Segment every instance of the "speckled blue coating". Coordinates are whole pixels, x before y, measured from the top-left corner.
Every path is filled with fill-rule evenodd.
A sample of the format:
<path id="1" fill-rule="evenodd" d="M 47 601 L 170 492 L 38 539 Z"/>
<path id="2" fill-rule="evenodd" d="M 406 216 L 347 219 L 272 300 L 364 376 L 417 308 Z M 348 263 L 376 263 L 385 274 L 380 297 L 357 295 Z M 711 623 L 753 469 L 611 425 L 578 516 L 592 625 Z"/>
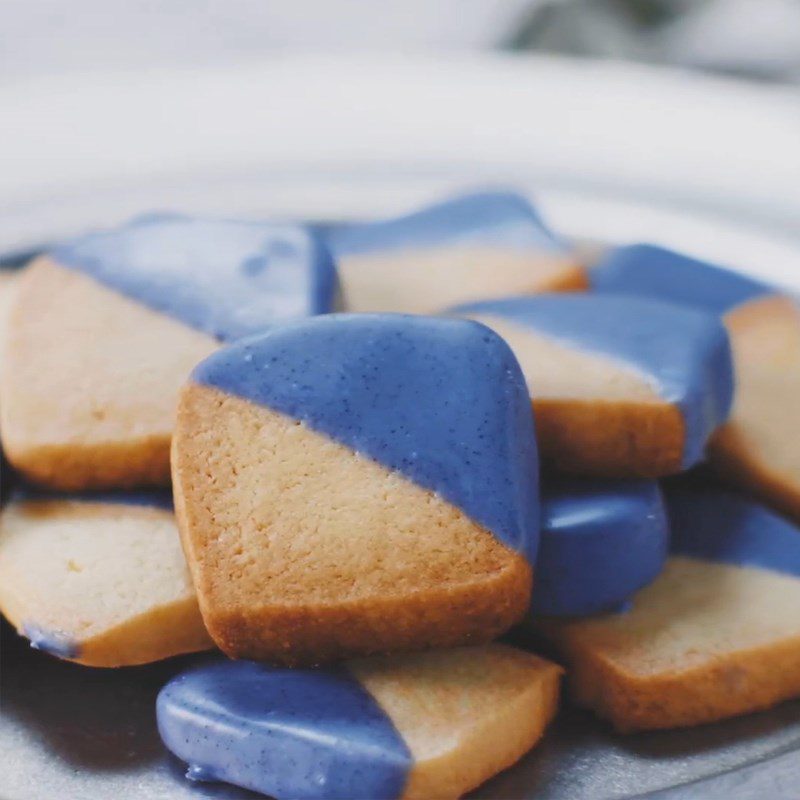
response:
<path id="1" fill-rule="evenodd" d="M 10 498 L 12 502 L 62 501 L 135 506 L 153 507 L 173 511 L 173 499 L 171 489 L 161 489 L 126 491 L 105 491 L 63 492 L 33 486 L 28 483 L 20 482 L 14 489 Z"/>
<path id="2" fill-rule="evenodd" d="M 590 283 L 596 291 L 638 295 L 682 304 L 721 315 L 748 301 L 774 292 L 766 285 L 730 270 L 669 250 L 648 244 L 636 244 L 611 250 L 590 272 Z"/>
<path id="3" fill-rule="evenodd" d="M 80 655 L 80 645 L 63 633 L 56 631 L 49 631 L 33 623 L 25 622 L 22 626 L 22 633 L 30 642 L 30 647 L 63 659 L 74 659 Z"/>
<path id="4" fill-rule="evenodd" d="M 662 569 L 667 557 L 669 528 L 661 492 L 657 482 L 641 480 L 630 481 L 565 480 L 546 484 L 542 491 L 542 525 L 536 577 L 531 604 L 531 613 L 562 616 L 594 614 L 618 608 L 631 595 L 655 579 Z"/>
<path id="5" fill-rule="evenodd" d="M 655 382 L 655 389 L 664 400 L 679 407 L 685 423 L 685 431 L 682 466 L 687 468 L 702 459 L 708 437 L 730 414 L 734 390 L 733 364 L 727 332 L 720 320 L 711 314 L 649 299 L 613 295 L 555 294 L 492 300 L 460 306 L 454 312 L 469 315 L 492 315 L 575 346 L 584 352 L 600 354 L 624 362 Z"/>
<path id="6" fill-rule="evenodd" d="M 392 722 L 370 694 L 345 670 L 292 670 L 275 668 L 253 662 L 217 660 L 186 671 L 169 682 L 157 696 L 157 727 L 166 747 L 190 766 L 186 777 L 197 780 L 218 780 L 261 792 L 278 800 L 351 800 L 356 797 L 386 800 L 401 797 L 412 762 L 411 754 Z"/>
<path id="7" fill-rule="evenodd" d="M 690 487 L 682 483 L 666 485 L 665 493 L 672 530 L 671 553 L 680 555 L 738 566 L 766 569 L 800 578 L 800 529 L 762 505 L 728 491 L 711 487 Z"/>
<path id="8" fill-rule="evenodd" d="M 460 245 L 479 245 L 526 251 L 566 252 L 566 247 L 548 227 L 526 199 L 510 191 L 485 191 L 466 195 L 442 202 L 403 217 L 372 223 L 345 226 L 329 232 L 328 240 L 335 255 L 340 256 L 406 249 L 424 249 Z"/>
<path id="9" fill-rule="evenodd" d="M 50 254 L 57 263 L 83 272 L 124 295 L 224 342 L 255 334 L 282 320 L 330 312 L 334 307 L 338 285 L 332 257 L 318 236 L 302 226 L 245 221 L 195 218 L 161 213 L 142 216 L 120 228 L 92 233 L 58 247 Z"/>
<path id="10" fill-rule="evenodd" d="M 343 314 L 312 318 L 287 324 L 258 337 L 223 348 L 200 364 L 193 373 L 193 380 L 269 408 L 305 423 L 311 428 L 440 495 L 533 563 L 538 543 L 539 520 L 537 451 L 528 391 L 518 363 L 506 343 L 486 327 L 471 321 L 389 314 Z"/>

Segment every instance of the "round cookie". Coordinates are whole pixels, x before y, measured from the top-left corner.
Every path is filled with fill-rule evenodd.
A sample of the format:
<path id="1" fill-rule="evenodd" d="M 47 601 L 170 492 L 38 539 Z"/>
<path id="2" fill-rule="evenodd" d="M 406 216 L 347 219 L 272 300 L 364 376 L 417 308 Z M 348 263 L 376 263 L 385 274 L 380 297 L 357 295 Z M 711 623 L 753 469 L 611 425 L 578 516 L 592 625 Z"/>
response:
<path id="1" fill-rule="evenodd" d="M 527 608 L 539 531 L 538 458 L 527 390 L 518 365 L 507 345 L 487 328 L 468 321 L 394 315 L 329 315 L 289 324 L 221 351 L 198 366 L 181 395 L 173 454 L 173 475 L 179 524 L 206 625 L 218 645 L 229 655 L 293 663 L 314 663 L 368 653 L 489 641 L 521 618 Z"/>
<path id="2" fill-rule="evenodd" d="M 112 667 L 146 663 L 182 653 L 207 649 L 213 646 L 205 630 L 180 545 L 169 494 L 164 492 L 63 495 L 18 487 L 0 516 L 0 611 L 39 650 L 89 666 Z"/>
<path id="3" fill-rule="evenodd" d="M 356 661 L 334 670 L 287 670 L 250 662 L 211 661 L 177 676 L 160 692 L 157 703 L 158 728 L 165 745 L 190 767 L 186 776 L 194 780 L 224 781 L 275 797 L 332 800 L 357 797 L 404 798 L 459 797 L 519 759 L 540 737 L 557 709 L 560 668 L 540 658 L 499 644 Z"/>
<path id="4" fill-rule="evenodd" d="M 516 293 L 525 294 L 544 291 L 581 290 L 588 286 L 585 271 L 569 248 L 548 229 L 539 215 L 522 196 L 506 191 L 471 193 L 442 202 L 402 217 L 373 223 L 349 225 L 330 231 L 328 240 L 339 265 L 346 310 L 358 312 L 387 312 L 432 313 L 461 302 Z"/>
<path id="5" fill-rule="evenodd" d="M 728 418 L 733 398 L 733 368 L 728 337 L 722 324 L 712 315 L 647 299 L 614 295 L 560 294 L 490 300 L 461 306 L 450 312 L 487 324 L 507 341 L 518 358 L 530 388 L 542 459 L 563 473 L 612 477 L 657 477 L 685 470 L 702 459 L 709 436 Z"/>
<path id="6" fill-rule="evenodd" d="M 671 251 L 648 245 L 637 245 L 611 250 L 590 274 L 595 290 L 655 297 L 699 308 L 722 316 L 730 334 L 737 379 L 736 400 L 730 421 L 712 439 L 709 450 L 710 461 L 718 473 L 737 483 L 749 492 L 756 492 L 766 502 L 800 521 L 800 461 L 795 443 L 800 436 L 800 415 L 796 410 L 800 386 L 800 311 L 796 304 L 770 287 L 732 271 Z"/>
<path id="7" fill-rule="evenodd" d="M 20 471 L 38 483 L 68 491 L 169 484 L 169 453 L 177 393 L 193 367 L 222 343 L 252 334 L 283 320 L 332 310 L 336 294 L 336 275 L 330 255 L 317 236 L 298 226 L 153 214 L 112 230 L 93 233 L 66 244 L 34 262 L 21 278 L 10 312 L 7 379 L 0 390 L 0 410 L 8 458 Z"/>
<path id="8" fill-rule="evenodd" d="M 759 504 L 715 488 L 680 484 L 667 487 L 666 498 L 672 529 L 671 553 L 663 574 L 634 597 L 630 611 L 568 622 L 542 621 L 539 626 L 561 654 L 567 666 L 572 699 L 608 719 L 623 732 L 701 724 L 765 708 L 800 695 L 800 530 Z"/>
<path id="9" fill-rule="evenodd" d="M 659 485 L 651 481 L 605 481 L 572 479 L 545 484 L 542 493 L 542 525 L 536 577 L 531 604 L 531 615 L 578 616 L 605 612 L 621 606 L 637 591 L 653 581 L 661 571 L 666 560 L 669 538 L 669 527 Z"/>

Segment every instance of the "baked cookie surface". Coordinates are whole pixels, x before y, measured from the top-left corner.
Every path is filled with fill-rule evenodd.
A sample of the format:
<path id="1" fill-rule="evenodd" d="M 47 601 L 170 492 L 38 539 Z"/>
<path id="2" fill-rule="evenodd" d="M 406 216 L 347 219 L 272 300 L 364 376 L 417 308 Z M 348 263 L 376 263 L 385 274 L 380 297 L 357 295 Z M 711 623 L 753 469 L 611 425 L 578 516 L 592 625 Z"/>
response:
<path id="1" fill-rule="evenodd" d="M 342 282 L 345 305 L 347 311 L 427 313 L 438 311 L 459 302 L 518 293 L 585 289 L 587 285 L 585 271 L 565 244 L 548 229 L 539 215 L 523 197 L 510 192 L 497 191 L 470 194 L 446 201 L 406 216 L 380 222 L 345 226 L 327 237 L 338 263 Z"/>
<path id="2" fill-rule="evenodd" d="M 611 251 L 590 274 L 596 290 L 651 296 L 696 307 L 722 316 L 730 334 L 737 379 L 736 399 L 730 421 L 712 439 L 709 451 L 710 458 L 717 471 L 780 510 L 800 521 L 800 460 L 795 443 L 800 435 L 800 410 L 796 401 L 800 388 L 800 311 L 795 303 L 764 284 L 732 271 L 667 250 L 645 245 L 637 245 Z"/>
<path id="3" fill-rule="evenodd" d="M 542 490 L 542 525 L 531 611 L 534 618 L 540 615 L 573 616 L 606 612 L 626 603 L 634 593 L 653 581 L 665 566 L 669 539 L 669 526 L 659 485 L 652 481 L 563 480 L 546 482 Z"/>
<path id="4" fill-rule="evenodd" d="M 3 381 L 0 404 L 9 460 L 33 481 L 66 490 L 165 485 L 169 482 L 169 450 L 178 391 L 193 367 L 223 342 L 257 331 L 285 318 L 331 310 L 337 288 L 331 259 L 318 240 L 300 227 L 185 218 L 171 214 L 143 219 L 117 229 L 89 235 L 58 248 L 29 267 L 21 279 L 10 314 L 7 354 L 9 380 Z"/>
<path id="5" fill-rule="evenodd" d="M 198 610 L 196 598 L 181 549 L 168 492 L 100 493 L 70 496 L 18 487 L 0 516 L 0 611 L 38 649 L 88 666 L 111 667 L 133 665 L 212 647 Z"/>
<path id="6" fill-rule="evenodd" d="M 662 575 L 635 596 L 628 612 L 565 623 L 544 622 L 543 629 L 567 662 L 572 698 L 610 720 L 620 731 L 676 727 L 704 723 L 765 708 L 800 694 L 800 532 L 795 526 L 756 503 L 716 489 L 673 487 L 666 490 L 672 529 L 671 556 Z"/>
<path id="7" fill-rule="evenodd" d="M 311 664 L 358 654 L 489 640 L 521 618 L 529 599 L 531 569 L 539 541 L 538 469 L 532 419 L 524 380 L 510 349 L 489 330 L 472 322 L 394 315 L 330 315 L 288 325 L 225 349 L 199 365 L 181 396 L 173 455 L 173 473 L 180 530 L 208 629 L 228 655 Z"/>
<path id="8" fill-rule="evenodd" d="M 587 475 L 656 477 L 684 470 L 702 459 L 708 439 L 729 416 L 733 395 L 733 368 L 728 337 L 722 324 L 712 315 L 653 300 L 607 295 L 564 294 L 509 298 L 462 305 L 450 312 L 482 322 L 504 337 L 519 360 L 530 388 L 542 458 L 564 472 Z"/>
<path id="9" fill-rule="evenodd" d="M 168 749 L 190 765 L 187 777 L 197 780 L 220 780 L 280 798 L 456 798 L 516 761 L 537 742 L 557 709 L 560 668 L 546 660 L 499 644 L 350 662 L 335 670 L 287 670 L 250 662 L 212 661 L 177 676 L 161 691 L 157 704 L 159 731 Z"/>

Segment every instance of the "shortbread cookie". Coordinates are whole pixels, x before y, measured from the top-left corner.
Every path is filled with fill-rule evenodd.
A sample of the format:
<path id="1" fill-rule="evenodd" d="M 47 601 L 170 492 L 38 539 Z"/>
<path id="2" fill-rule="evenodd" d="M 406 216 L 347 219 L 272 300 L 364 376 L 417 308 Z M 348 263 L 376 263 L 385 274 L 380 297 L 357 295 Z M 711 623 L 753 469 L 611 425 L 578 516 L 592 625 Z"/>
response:
<path id="1" fill-rule="evenodd" d="M 531 392 L 542 458 L 561 471 L 581 475 L 656 477 L 684 470 L 702 459 L 708 438 L 729 415 L 733 392 L 733 374 L 728 336 L 722 324 L 712 315 L 646 299 L 580 294 L 564 294 L 500 299 L 460 306 L 452 312 L 487 324 L 510 344 L 521 365 Z"/>
<path id="2" fill-rule="evenodd" d="M 213 661 L 187 671 L 173 679 L 159 694 L 157 705 L 159 731 L 166 746 L 189 766 L 188 779 L 226 782 L 263 793 L 278 800 L 301 797 L 310 800 L 341 800 L 355 798 L 457 798 L 515 762 L 539 740 L 557 710 L 560 668 L 544 659 L 499 644 L 355 661 L 331 670 L 288 670 L 251 662 Z"/>
<path id="3" fill-rule="evenodd" d="M 551 232 L 526 200 L 511 192 L 487 192 L 468 195 L 444 202 L 403 217 L 375 223 L 348 226 L 332 232 L 328 239 L 337 259 L 342 282 L 345 306 L 350 311 L 430 313 L 461 302 L 513 294 L 586 289 L 587 283 L 585 271 L 568 247 Z"/>
<path id="4" fill-rule="evenodd" d="M 706 309 L 722 315 L 730 333 L 737 378 L 736 401 L 730 422 L 712 439 L 709 451 L 711 462 L 719 473 L 737 482 L 749 492 L 756 492 L 765 501 L 800 521 L 800 449 L 795 445 L 800 439 L 800 408 L 796 400 L 800 394 L 800 312 L 796 304 L 767 286 L 731 271 L 655 247 L 640 245 L 612 251 L 593 273 L 593 284 L 601 291 L 627 292 L 656 296 Z"/>
<path id="5" fill-rule="evenodd" d="M 27 476 L 51 487 L 73 490 L 169 483 L 169 449 L 178 391 L 193 367 L 222 343 L 261 331 L 277 321 L 331 310 L 336 284 L 332 261 L 320 241 L 300 227 L 199 219 L 163 215 L 141 219 L 119 229 L 92 234 L 60 247 L 31 265 L 20 281 L 11 316 L 7 371 L 0 396 L 4 436 L 8 457 Z"/>
<path id="6" fill-rule="evenodd" d="M 473 322 L 397 315 L 330 315 L 294 323 L 224 349 L 198 366 L 180 398 L 173 452 L 173 475 L 179 524 L 206 625 L 217 644 L 230 656 L 306 664 L 371 653 L 489 641 L 524 616 L 530 598 L 531 568 L 538 543 L 539 517 L 536 445 L 526 383 L 508 346 L 488 329 Z"/>
<path id="7" fill-rule="evenodd" d="M 533 618 L 543 615 L 574 616 L 606 612 L 620 607 L 637 591 L 652 582 L 662 570 L 666 560 L 669 541 L 669 526 L 658 482 L 644 480 L 608 481 L 574 479 L 553 481 L 542 488 L 542 525 L 531 611 Z"/>
<path id="8" fill-rule="evenodd" d="M 666 492 L 672 527 L 671 557 L 662 576 L 635 596 L 630 612 L 567 623 L 547 622 L 545 630 L 561 652 L 567 664 L 572 695 L 578 704 L 590 707 L 624 731 L 694 725 L 765 708 L 800 694 L 800 530 L 760 505 L 719 490 L 674 488 Z"/>
<path id="9" fill-rule="evenodd" d="M 207 649 L 213 646 L 204 628 L 178 536 L 168 492 L 98 493 L 72 496 L 18 489 L 0 516 L 0 609 L 10 622 L 40 650 L 90 666 L 113 667 L 145 663 L 182 653 Z"/>

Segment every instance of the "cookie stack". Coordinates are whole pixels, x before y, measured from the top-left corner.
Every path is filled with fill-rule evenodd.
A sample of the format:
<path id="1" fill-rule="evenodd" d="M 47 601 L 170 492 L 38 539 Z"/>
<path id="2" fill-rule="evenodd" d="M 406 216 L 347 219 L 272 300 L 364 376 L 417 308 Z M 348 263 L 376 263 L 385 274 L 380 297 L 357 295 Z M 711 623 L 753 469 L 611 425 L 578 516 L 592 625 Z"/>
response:
<path id="1" fill-rule="evenodd" d="M 781 512 L 800 518 L 800 451 L 790 433 L 800 425 L 790 392 L 800 381 L 800 316 L 789 299 L 734 273 L 645 245 L 612 250 L 589 269 L 522 198 L 506 191 L 467 195 L 398 219 L 319 231 L 308 226 L 153 215 L 63 244 L 28 266 L 12 284 L 0 366 L 0 424 L 7 457 L 20 476 L 0 521 L 0 609 L 32 646 L 90 666 L 126 666 L 216 647 L 163 688 L 156 707 L 161 737 L 197 780 L 222 780 L 279 798 L 457 797 L 513 763 L 537 742 L 555 713 L 564 668 L 572 701 L 592 708 L 623 731 L 696 724 L 769 706 L 800 693 L 800 531 Z M 495 642 L 512 628 L 523 632 L 524 648 Z"/>

